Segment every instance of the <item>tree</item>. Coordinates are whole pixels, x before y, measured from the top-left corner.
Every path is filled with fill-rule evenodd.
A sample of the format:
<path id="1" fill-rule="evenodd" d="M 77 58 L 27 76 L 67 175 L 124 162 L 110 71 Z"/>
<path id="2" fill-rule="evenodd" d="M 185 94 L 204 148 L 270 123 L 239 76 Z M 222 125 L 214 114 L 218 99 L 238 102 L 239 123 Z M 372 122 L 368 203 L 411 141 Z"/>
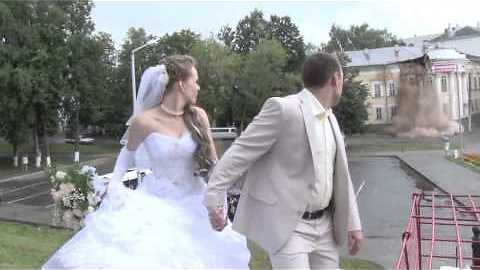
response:
<path id="1" fill-rule="evenodd" d="M 154 48 L 156 49 L 153 51 L 155 63 L 156 64 L 161 57 L 166 55 L 181 54 L 190 54 L 194 45 L 200 41 L 200 35 L 188 29 L 185 29 L 180 31 L 172 33 L 171 35 L 168 34 L 164 35 Z"/>
<path id="2" fill-rule="evenodd" d="M 243 129 L 259 111 L 262 105 L 267 98 L 280 93 L 284 87 L 285 82 L 283 69 L 287 61 L 287 53 L 277 40 L 264 40 L 259 44 L 255 50 L 246 55 L 242 62 L 242 66 L 238 78 L 239 96 L 235 103 L 234 112 L 234 119 L 240 122 L 240 128 Z"/>
<path id="3" fill-rule="evenodd" d="M 237 24 L 235 32 L 232 33 L 233 35 L 232 50 L 236 52 L 245 54 L 249 52 L 254 50 L 261 41 L 267 37 L 267 21 L 263 17 L 263 13 L 260 11 L 255 9 L 255 10 L 241 20 Z M 229 39 L 232 39 L 230 36 Z"/>
<path id="4" fill-rule="evenodd" d="M 226 47 L 211 38 L 210 40 L 198 42 L 193 46 L 191 54 L 195 57 L 198 63 L 199 77 L 201 91 L 199 97 L 199 104 L 206 110 L 213 121 L 213 125 L 231 125 L 233 121 L 232 112 L 234 106 L 235 96 L 233 88 L 238 82 L 238 75 L 240 68 L 240 56 L 232 52 Z"/>
<path id="5" fill-rule="evenodd" d="M 22 146 L 28 142 L 32 120 L 31 106 L 32 82 L 32 71 L 28 63 L 32 56 L 33 32 L 32 33 L 33 15 L 33 7 L 30 2 L 22 1 L 18 2 L 14 1 L 1 1 L 0 5 L 0 109 L 1 118 L 0 119 L 0 136 L 3 136 L 13 147 L 14 166 L 18 166 L 18 159 Z"/>
<path id="6" fill-rule="evenodd" d="M 267 39 L 276 39 L 286 51 L 288 56 L 288 59 L 284 70 L 288 72 L 299 72 L 301 66 L 305 58 L 305 45 L 301 34 L 297 26 L 294 24 L 289 16 L 285 16 L 281 17 L 276 15 L 271 15 L 269 20 L 264 19 L 262 11 L 255 10 L 238 22 L 235 31 L 228 25 L 222 27 L 220 31 L 217 35 L 217 38 L 222 41 L 236 53 L 245 54 L 256 49 L 262 40 Z"/>
<path id="7" fill-rule="evenodd" d="M 125 124 L 132 113 L 132 92 L 131 59 L 131 51 L 135 48 L 139 47 L 155 37 L 147 34 L 143 28 L 128 28 L 127 37 L 121 47 L 118 57 L 118 66 L 115 73 L 115 85 L 110 91 L 115 98 L 109 101 L 112 106 L 112 110 L 107 113 L 106 120 L 106 128 L 109 132 L 110 135 L 120 138 L 125 130 Z M 152 46 L 139 51 L 135 55 L 135 74 L 137 82 L 137 87 L 142 71 L 154 62 L 154 60 L 150 60 L 152 53 Z"/>
<path id="8" fill-rule="evenodd" d="M 274 15 L 272 15 L 269 22 L 267 24 L 267 32 L 270 38 L 279 41 L 283 48 L 286 50 L 288 58 L 286 67 L 286 71 L 291 72 L 295 71 L 299 71 L 305 59 L 305 46 L 302 35 L 300 33 L 297 26 L 292 22 L 290 16 L 285 16 L 281 17 Z"/>
<path id="9" fill-rule="evenodd" d="M 351 24 L 350 29 L 346 30 L 336 25 L 332 25 L 329 33 L 330 39 L 327 44 L 323 45 L 325 51 L 347 51 L 379 48 L 384 47 L 390 47 L 396 45 L 405 45 L 396 36 L 390 33 L 386 29 L 380 30 L 370 28 L 368 24 L 365 23 L 359 26 Z"/>
<path id="10" fill-rule="evenodd" d="M 115 109 L 115 103 L 114 101 L 116 98 L 114 89 L 116 89 L 116 74 L 117 70 L 116 65 L 117 61 L 117 52 L 115 48 L 114 43 L 110 34 L 103 32 L 98 32 L 93 38 L 95 42 L 95 51 L 102 54 L 101 55 L 98 60 L 98 64 L 96 68 L 97 77 L 101 79 L 96 86 L 95 97 L 95 118 L 90 120 L 92 124 L 102 127 L 102 131 L 106 133 L 106 126 L 109 125 L 112 120 L 116 118 L 113 113 Z"/>
<path id="11" fill-rule="evenodd" d="M 90 14 L 94 4 L 89 0 L 82 0 L 80 1 L 67 1 L 60 4 L 67 18 L 65 23 L 67 59 L 65 70 L 67 87 L 67 91 L 63 97 L 63 101 L 69 124 L 69 132 L 75 139 L 74 150 L 77 163 L 79 155 L 80 127 L 82 123 L 85 125 L 93 122 L 97 116 L 98 101 L 97 96 L 97 88 L 101 83 L 103 78 L 99 77 L 98 69 L 103 52 L 97 47 L 92 35 L 94 27 Z"/>
<path id="12" fill-rule="evenodd" d="M 365 123 L 368 118 L 368 113 L 366 107 L 366 102 L 368 95 L 368 87 L 361 82 L 355 79 L 357 72 L 345 72 L 344 81 L 343 93 L 339 103 L 334 109 L 335 114 L 341 128 L 345 134 L 363 133 L 365 130 Z"/>

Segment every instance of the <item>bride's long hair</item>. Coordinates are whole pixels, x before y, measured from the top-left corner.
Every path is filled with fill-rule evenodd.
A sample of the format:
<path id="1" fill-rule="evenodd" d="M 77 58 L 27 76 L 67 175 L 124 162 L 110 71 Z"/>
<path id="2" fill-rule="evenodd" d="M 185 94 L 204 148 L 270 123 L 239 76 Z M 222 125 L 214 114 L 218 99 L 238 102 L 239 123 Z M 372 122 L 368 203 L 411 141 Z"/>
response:
<path id="1" fill-rule="evenodd" d="M 214 164 L 213 150 L 211 147 L 209 137 L 209 131 L 207 127 L 200 118 L 196 109 L 194 109 L 194 104 L 187 104 L 184 109 L 184 113 L 183 117 L 187 127 L 191 133 L 194 140 L 197 144 L 197 148 L 194 153 L 194 157 L 199 167 L 199 172 L 208 173 Z M 171 91 L 173 84 L 178 81 L 187 79 L 191 74 L 191 69 L 197 65 L 196 61 L 193 57 L 186 55 L 174 55 L 163 58 L 159 63 L 165 65 L 168 74 L 169 80 L 166 88 L 166 92 Z"/>

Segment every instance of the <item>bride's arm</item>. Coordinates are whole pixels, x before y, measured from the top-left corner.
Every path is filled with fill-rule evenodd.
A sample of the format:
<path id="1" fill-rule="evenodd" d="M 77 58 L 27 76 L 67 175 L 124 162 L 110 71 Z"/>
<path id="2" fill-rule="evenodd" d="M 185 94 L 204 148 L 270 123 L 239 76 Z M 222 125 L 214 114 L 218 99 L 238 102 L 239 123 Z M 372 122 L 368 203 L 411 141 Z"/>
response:
<path id="1" fill-rule="evenodd" d="M 135 152 L 138 147 L 144 139 L 146 134 L 148 130 L 146 127 L 145 122 L 142 118 L 136 117 L 132 122 L 129 128 L 128 141 L 127 146 L 124 146 L 117 157 L 113 172 L 112 178 L 110 179 L 107 190 L 111 193 L 117 191 L 121 191 L 123 188 L 123 178 L 125 174 L 129 169 L 135 165 Z"/>

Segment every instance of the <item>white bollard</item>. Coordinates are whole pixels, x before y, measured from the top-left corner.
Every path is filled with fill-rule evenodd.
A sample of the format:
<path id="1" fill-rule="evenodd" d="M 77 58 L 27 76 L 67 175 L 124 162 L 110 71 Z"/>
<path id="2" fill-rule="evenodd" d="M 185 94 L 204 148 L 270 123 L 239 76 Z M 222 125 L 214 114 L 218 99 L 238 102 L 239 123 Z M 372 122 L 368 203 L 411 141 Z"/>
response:
<path id="1" fill-rule="evenodd" d="M 80 159 L 80 155 L 79 151 L 75 151 L 74 154 L 74 161 L 75 163 L 79 163 Z"/>
<path id="2" fill-rule="evenodd" d="M 51 160 L 50 156 L 47 156 L 46 159 L 46 165 L 47 167 L 51 167 Z"/>
<path id="3" fill-rule="evenodd" d="M 37 155 L 39 156 L 36 156 L 36 163 L 35 164 L 36 168 L 40 168 L 41 166 L 41 155 Z"/>
<path id="4" fill-rule="evenodd" d="M 458 159 L 459 158 L 459 154 L 458 149 L 455 149 L 453 152 L 453 157 L 454 159 Z"/>
<path id="5" fill-rule="evenodd" d="M 14 156 L 13 159 L 13 165 L 16 169 L 18 167 L 19 163 L 18 164 L 19 159 L 18 161 L 18 156 Z"/>
<path id="6" fill-rule="evenodd" d="M 28 170 L 28 156 L 23 156 L 22 159 L 22 163 L 23 169 L 24 171 Z"/>

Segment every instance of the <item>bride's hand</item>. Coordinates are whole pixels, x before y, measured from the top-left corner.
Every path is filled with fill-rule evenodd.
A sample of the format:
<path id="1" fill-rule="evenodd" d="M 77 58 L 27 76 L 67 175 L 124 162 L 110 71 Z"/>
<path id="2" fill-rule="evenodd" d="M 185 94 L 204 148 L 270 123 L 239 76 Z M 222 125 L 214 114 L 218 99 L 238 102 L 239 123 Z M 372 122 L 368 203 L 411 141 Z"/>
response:
<path id="1" fill-rule="evenodd" d="M 224 209 L 223 207 L 216 207 L 218 208 L 210 209 L 209 212 L 209 217 L 212 228 L 217 231 L 221 231 L 225 228 L 228 223 L 228 222 L 225 216 Z"/>

